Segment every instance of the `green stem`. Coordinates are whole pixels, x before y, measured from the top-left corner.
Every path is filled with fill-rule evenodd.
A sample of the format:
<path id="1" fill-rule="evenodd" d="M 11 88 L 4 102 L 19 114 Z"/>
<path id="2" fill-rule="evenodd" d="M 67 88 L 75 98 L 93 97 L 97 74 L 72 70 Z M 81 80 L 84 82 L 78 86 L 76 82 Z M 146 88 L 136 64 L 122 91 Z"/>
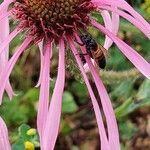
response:
<path id="1" fill-rule="evenodd" d="M 132 69 L 124 71 L 100 71 L 100 74 L 104 82 L 107 84 L 117 83 L 118 82 L 123 81 L 130 78 L 138 78 L 142 76 L 142 74 L 135 68 Z"/>

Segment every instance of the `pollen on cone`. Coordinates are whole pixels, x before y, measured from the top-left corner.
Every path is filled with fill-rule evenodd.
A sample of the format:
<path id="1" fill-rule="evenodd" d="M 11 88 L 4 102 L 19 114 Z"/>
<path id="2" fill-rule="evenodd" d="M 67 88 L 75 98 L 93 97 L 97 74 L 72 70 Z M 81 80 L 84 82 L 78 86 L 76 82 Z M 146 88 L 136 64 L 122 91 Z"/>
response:
<path id="1" fill-rule="evenodd" d="M 25 0 L 22 2 L 16 2 L 14 5 L 13 13 L 16 20 L 17 19 L 20 23 L 20 28 L 27 29 L 30 31 L 29 35 L 33 35 L 32 36 L 35 42 L 39 41 L 40 40 L 44 38 L 42 37 L 47 37 L 53 39 L 59 39 L 59 37 L 65 34 L 73 34 L 74 31 L 80 28 L 86 28 L 87 24 L 89 24 L 89 18 L 88 14 L 94 9 L 93 5 L 90 2 L 90 0 L 56 0 L 51 1 L 41 0 Z"/>

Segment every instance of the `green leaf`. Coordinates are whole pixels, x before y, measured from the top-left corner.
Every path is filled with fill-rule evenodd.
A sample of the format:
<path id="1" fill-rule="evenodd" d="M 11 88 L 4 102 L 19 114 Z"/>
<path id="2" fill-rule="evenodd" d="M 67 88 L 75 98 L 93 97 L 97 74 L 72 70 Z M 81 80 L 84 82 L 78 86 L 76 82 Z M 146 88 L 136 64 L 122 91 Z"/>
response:
<path id="1" fill-rule="evenodd" d="M 116 97 L 122 99 L 127 99 L 131 94 L 132 92 L 133 94 L 133 84 L 135 81 L 135 79 L 130 79 L 126 80 L 120 84 L 117 84 L 117 86 L 115 86 L 111 89 L 115 89 L 110 93 L 111 95 L 111 97 L 115 97 L 116 99 Z"/>
<path id="2" fill-rule="evenodd" d="M 125 140 L 130 140 L 134 135 L 137 131 L 138 130 L 134 124 L 129 121 L 124 121 L 126 122 L 121 122 L 119 125 L 119 129 L 122 136 L 122 139 Z"/>
<path id="3" fill-rule="evenodd" d="M 9 101 L 7 96 L 6 98 L 5 96 L 4 101 L 4 102 L 0 110 L 0 114 L 5 118 L 8 125 L 11 125 L 13 121 L 14 125 L 13 123 L 14 126 L 18 126 L 23 123 L 26 123 L 28 120 L 29 116 L 27 115 L 29 111 L 29 109 L 30 108 L 26 107 L 26 104 L 22 102 L 21 96 L 23 96 L 21 95 L 19 96 L 17 96 L 12 99 L 12 101 Z"/>
<path id="4" fill-rule="evenodd" d="M 16 143 L 12 145 L 12 150 L 24 150 L 24 146 L 23 141 L 19 140 L 21 141 L 19 141 Z"/>
<path id="5" fill-rule="evenodd" d="M 133 105 L 130 105 L 126 111 L 128 112 L 126 113 L 130 113 L 132 112 L 136 109 L 141 107 L 150 106 L 150 80 L 146 79 L 142 84 L 140 87 L 138 92 L 136 96 L 134 97 L 133 98 L 134 103 L 131 104 Z"/>
<path id="6" fill-rule="evenodd" d="M 23 150 L 24 148 L 24 143 L 27 141 L 29 141 L 33 143 L 35 147 L 39 147 L 39 137 L 36 131 L 36 134 L 32 135 L 27 134 L 27 131 L 32 128 L 26 124 L 22 124 L 19 128 L 19 138 L 17 142 L 13 144 L 13 150 Z"/>
<path id="7" fill-rule="evenodd" d="M 139 100 L 143 100 L 141 99 L 146 100 L 142 102 L 144 103 L 143 104 L 147 101 L 150 102 L 150 80 L 147 79 L 145 80 L 144 81 L 140 87 L 138 92 L 136 96 L 136 98 Z"/>
<path id="8" fill-rule="evenodd" d="M 116 47 L 112 47 L 109 55 L 112 56 L 107 58 L 107 63 L 106 67 L 109 71 L 109 69 L 112 70 L 117 70 L 115 71 L 121 70 L 119 71 L 123 70 L 126 70 L 132 67 L 132 64 L 128 61 L 127 60 L 125 56 L 123 56 L 121 52 Z"/>
<path id="9" fill-rule="evenodd" d="M 78 103 L 79 102 L 81 104 L 83 104 L 87 102 L 87 97 L 86 96 L 87 90 L 84 84 L 80 82 L 73 82 L 71 86 L 71 91 L 73 94 L 74 95 L 77 97 L 79 97 Z"/>
<path id="10" fill-rule="evenodd" d="M 127 100 L 115 110 L 117 118 L 120 119 L 121 119 L 121 117 L 125 116 L 130 113 L 134 111 L 135 109 L 146 106 L 150 106 L 150 80 L 146 79 L 142 84 L 140 87 L 138 92 L 135 97 L 131 97 Z"/>
<path id="11" fill-rule="evenodd" d="M 19 134 L 22 139 L 26 140 L 30 137 L 26 134 L 27 132 L 30 128 L 31 127 L 25 124 L 22 124 L 19 128 Z"/>
<path id="12" fill-rule="evenodd" d="M 128 114 L 128 110 L 133 102 L 132 98 L 130 98 L 127 100 L 121 105 L 117 108 L 116 107 L 115 113 L 118 120 L 121 120 L 123 116 L 126 116 L 124 115 Z"/>
<path id="13" fill-rule="evenodd" d="M 61 121 L 61 127 L 62 125 L 61 130 L 62 128 L 61 132 L 64 136 L 65 135 L 69 134 L 72 129 L 68 123 L 64 120 Z"/>
<path id="14" fill-rule="evenodd" d="M 29 100 L 36 101 L 38 99 L 39 95 L 39 90 L 35 88 L 31 88 L 33 89 L 29 89 L 27 92 L 23 97 L 23 99 L 28 99 Z"/>
<path id="15" fill-rule="evenodd" d="M 85 85 L 79 82 L 73 82 L 72 87 L 71 85 L 71 89 L 77 96 L 81 97 L 85 97 L 86 95 L 85 96 L 87 89 L 86 91 Z"/>
<path id="16" fill-rule="evenodd" d="M 62 112 L 65 113 L 72 113 L 77 111 L 78 109 L 78 107 L 75 102 L 73 97 L 70 92 L 65 91 L 63 97 Z"/>

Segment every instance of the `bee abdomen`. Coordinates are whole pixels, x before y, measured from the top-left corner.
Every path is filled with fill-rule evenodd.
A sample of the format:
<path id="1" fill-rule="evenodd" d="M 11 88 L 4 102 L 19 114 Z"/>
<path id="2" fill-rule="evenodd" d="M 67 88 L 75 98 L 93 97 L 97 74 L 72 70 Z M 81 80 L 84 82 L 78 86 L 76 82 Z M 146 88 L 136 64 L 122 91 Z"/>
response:
<path id="1" fill-rule="evenodd" d="M 106 65 L 106 58 L 104 57 L 100 58 L 102 59 L 97 60 L 98 66 L 102 69 L 104 69 Z"/>
<path id="2" fill-rule="evenodd" d="M 94 59 L 96 60 L 98 66 L 102 69 L 104 69 L 106 65 L 106 59 L 104 54 L 102 50 L 101 49 L 97 49 L 97 51 L 93 52 Z"/>

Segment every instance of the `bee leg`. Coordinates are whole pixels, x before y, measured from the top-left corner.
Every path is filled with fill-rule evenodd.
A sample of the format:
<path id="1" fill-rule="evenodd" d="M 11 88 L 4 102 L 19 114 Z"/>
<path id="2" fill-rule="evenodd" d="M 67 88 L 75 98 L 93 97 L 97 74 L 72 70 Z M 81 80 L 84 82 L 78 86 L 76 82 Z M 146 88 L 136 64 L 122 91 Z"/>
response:
<path id="1" fill-rule="evenodd" d="M 82 46 L 86 45 L 83 43 L 81 43 L 75 39 L 74 41 L 79 45 Z"/>
<path id="2" fill-rule="evenodd" d="M 79 53 L 75 55 L 81 55 L 79 56 L 83 55 L 82 56 L 86 55 L 90 55 L 87 53 Z"/>
<path id="3" fill-rule="evenodd" d="M 79 53 L 75 55 L 79 55 L 81 60 L 83 64 L 83 66 L 86 62 L 85 58 L 83 57 L 86 55 L 90 55 L 87 53 Z"/>

